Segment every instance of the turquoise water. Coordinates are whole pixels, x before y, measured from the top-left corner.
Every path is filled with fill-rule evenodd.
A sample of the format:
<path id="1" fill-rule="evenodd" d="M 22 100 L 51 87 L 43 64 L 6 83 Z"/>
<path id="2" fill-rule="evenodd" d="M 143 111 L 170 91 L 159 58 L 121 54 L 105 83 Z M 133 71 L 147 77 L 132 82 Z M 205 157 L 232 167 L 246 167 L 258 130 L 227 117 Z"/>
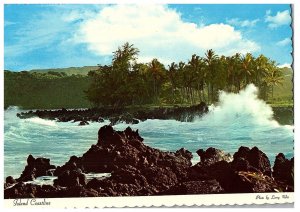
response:
<path id="1" fill-rule="evenodd" d="M 175 151 L 182 147 L 187 149 L 194 153 L 193 163 L 196 163 L 200 159 L 195 153 L 198 149 L 212 147 L 218 148 L 230 153 L 234 153 L 240 146 L 257 147 L 266 153 L 272 163 L 279 152 L 284 153 L 288 158 L 293 157 L 293 126 L 289 125 L 282 126 L 272 119 L 273 112 L 271 108 L 262 101 L 257 99 L 256 95 L 257 89 L 253 86 L 249 86 L 246 90 L 236 94 L 220 93 L 218 106 L 210 106 L 210 113 L 201 118 L 197 118 L 192 122 L 181 122 L 173 120 L 147 120 L 135 125 L 130 125 L 121 123 L 113 127 L 118 130 L 123 130 L 128 126 L 139 130 L 140 135 L 144 138 L 144 142 L 149 146 L 168 151 Z M 4 177 L 11 175 L 18 178 L 26 164 L 27 155 L 32 154 L 35 158 L 40 156 L 50 158 L 53 165 L 62 165 L 73 155 L 80 156 L 89 149 L 91 145 L 97 143 L 97 133 L 99 128 L 110 122 L 98 123 L 92 123 L 86 126 L 77 126 L 79 123 L 66 123 L 44 120 L 39 118 L 23 119 L 16 118 L 16 113 L 20 112 L 19 108 L 13 107 L 5 111 L 4 124 Z"/>

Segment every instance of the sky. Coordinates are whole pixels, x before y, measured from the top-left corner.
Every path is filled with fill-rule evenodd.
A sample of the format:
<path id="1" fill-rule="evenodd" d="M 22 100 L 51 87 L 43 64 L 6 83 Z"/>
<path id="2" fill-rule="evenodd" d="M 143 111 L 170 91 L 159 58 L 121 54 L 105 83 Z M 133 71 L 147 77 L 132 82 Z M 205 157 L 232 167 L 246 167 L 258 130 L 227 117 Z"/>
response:
<path id="1" fill-rule="evenodd" d="M 238 52 L 244 54 L 251 53 L 255 56 L 262 54 L 275 61 L 280 66 L 286 66 L 292 64 L 292 36 L 290 6 L 286 4 L 233 5 L 185 4 L 180 5 L 172 4 L 168 5 L 158 4 L 129 4 L 73 5 L 69 4 L 37 5 L 29 4 L 24 5 L 5 4 L 4 9 L 4 69 L 16 71 L 49 68 L 77 67 L 110 64 L 113 52 L 127 41 L 140 50 L 138 62 L 150 62 L 154 57 L 166 65 L 172 62 L 188 61 L 193 53 L 203 57 L 207 49 L 212 49 L 219 55 L 229 56 Z"/>

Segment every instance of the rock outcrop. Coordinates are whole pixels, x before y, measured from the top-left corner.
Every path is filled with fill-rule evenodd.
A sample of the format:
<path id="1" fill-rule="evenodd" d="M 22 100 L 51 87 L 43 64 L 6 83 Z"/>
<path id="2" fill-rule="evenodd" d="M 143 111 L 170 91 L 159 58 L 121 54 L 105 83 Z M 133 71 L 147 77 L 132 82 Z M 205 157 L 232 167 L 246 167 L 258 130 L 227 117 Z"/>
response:
<path id="1" fill-rule="evenodd" d="M 238 151 L 238 152 L 235 153 L 233 157 L 234 158 L 233 163 L 233 165 L 237 171 L 259 171 L 268 176 L 271 176 L 272 173 L 271 168 L 270 162 L 266 154 L 261 151 L 256 147 L 254 147 L 251 149 L 247 147 L 240 147 Z"/>
<path id="2" fill-rule="evenodd" d="M 284 154 L 280 153 L 276 156 L 276 157 L 273 169 L 273 176 L 276 180 L 285 184 L 289 187 L 292 186 L 293 188 L 294 184 L 294 158 L 289 159 L 291 160 L 286 159 Z M 290 187 L 289 190 L 291 189 Z"/>
<path id="3" fill-rule="evenodd" d="M 29 155 L 27 159 L 27 165 L 21 175 L 17 180 L 19 182 L 31 181 L 32 180 L 40 176 L 52 176 L 53 174 L 53 170 L 57 167 L 55 166 L 50 164 L 50 159 L 44 158 L 36 158 L 36 159 L 31 155 Z"/>
<path id="4" fill-rule="evenodd" d="M 176 106 L 167 108 L 135 108 L 131 109 L 121 108 L 110 108 L 106 107 L 104 108 L 82 109 L 67 109 L 63 108 L 59 110 L 39 110 L 26 112 L 22 112 L 17 114 L 18 117 L 24 119 L 28 118 L 37 117 L 45 119 L 56 120 L 62 122 L 79 122 L 79 126 L 87 125 L 90 122 L 103 122 L 105 119 L 110 120 L 110 125 L 114 125 L 123 122 L 127 124 L 137 124 L 141 121 L 144 121 L 148 119 L 173 119 L 181 121 L 190 121 L 194 120 L 194 117 L 198 117 L 208 112 L 208 108 L 205 102 L 201 102 L 200 104 L 192 106 L 186 107 L 180 107 Z"/>
<path id="5" fill-rule="evenodd" d="M 92 145 L 90 149 L 80 157 L 72 156 L 68 162 L 63 166 L 56 169 L 54 174 L 58 176 L 57 184 L 61 186 L 69 186 L 59 181 L 61 175 L 66 175 L 66 173 L 71 173 L 74 169 L 79 169 L 87 173 L 91 172 L 98 173 L 113 173 L 110 179 L 112 183 L 117 181 L 130 180 L 139 182 L 142 178 L 143 185 L 146 182 L 160 189 L 170 186 L 176 183 L 187 175 L 187 169 L 192 165 L 191 161 L 192 153 L 184 149 L 181 149 L 174 153 L 168 152 L 163 152 L 145 145 L 143 142 L 143 138 L 135 131 L 128 127 L 123 131 L 116 131 L 110 126 L 108 125 L 101 128 L 98 133 L 98 141 L 96 145 Z"/>
<path id="6" fill-rule="evenodd" d="M 229 162 L 232 161 L 232 157 L 228 152 L 227 155 L 224 151 L 210 147 L 205 151 L 202 149 L 197 150 L 196 154 L 197 153 L 200 157 L 201 161 L 202 162 L 208 165 L 213 164 L 220 161 L 225 161 Z"/>
<path id="7" fill-rule="evenodd" d="M 7 177 L 5 185 L 4 198 L 66 197 L 125 196 L 162 195 L 236 193 L 270 192 L 293 191 L 294 187 L 293 179 L 294 159 L 289 160 L 281 153 L 277 155 L 272 174 L 269 158 L 256 147 L 250 148 L 242 147 L 232 156 L 221 150 L 209 147 L 206 151 L 200 148 L 197 152 L 201 160 L 195 165 L 191 164 L 192 153 L 183 148 L 173 152 L 164 152 L 148 146 L 143 143 L 143 138 L 139 135 L 138 130 L 135 131 L 128 127 L 123 131 L 116 131 L 109 125 L 99 128 L 97 144 L 91 146 L 89 150 L 80 157 L 73 156 L 61 167 L 56 167 L 50 164 L 50 160 L 45 158 L 35 158 L 31 155 L 28 156 L 27 165 L 19 178 L 15 180 L 11 177 Z M 47 175 L 57 176 L 53 185 L 36 185 L 28 182 L 37 177 Z M 111 173 L 110 177 L 89 179 L 85 178 L 87 173 Z"/>

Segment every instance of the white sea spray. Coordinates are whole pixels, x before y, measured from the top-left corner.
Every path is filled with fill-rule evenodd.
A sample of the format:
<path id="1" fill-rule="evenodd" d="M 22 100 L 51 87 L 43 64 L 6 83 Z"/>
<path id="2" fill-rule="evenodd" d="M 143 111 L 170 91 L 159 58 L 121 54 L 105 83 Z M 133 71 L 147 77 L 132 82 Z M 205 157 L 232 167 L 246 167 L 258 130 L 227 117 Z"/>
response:
<path id="1" fill-rule="evenodd" d="M 174 120 L 165 120 L 149 119 L 138 124 L 132 125 L 124 123 L 120 123 L 114 126 L 115 129 L 122 130 L 129 126 L 135 129 L 139 129 L 139 132 L 144 139 L 144 143 L 152 147 L 158 148 L 165 151 L 175 151 L 183 147 L 194 153 L 193 163 L 199 162 L 199 158 L 195 152 L 200 148 L 205 149 L 209 147 L 213 147 L 221 149 L 232 154 L 241 146 L 246 146 L 251 147 L 256 146 L 267 154 L 273 164 L 276 155 L 280 152 L 284 153 L 288 158 L 293 157 L 294 153 L 293 146 L 293 126 L 283 126 L 278 124 L 273 118 L 273 112 L 271 107 L 257 97 L 257 89 L 254 85 L 250 85 L 238 93 L 232 93 L 220 92 L 219 101 L 215 106 L 210 106 L 210 112 L 204 116 L 196 119 L 192 122 L 182 122 Z M 92 144 L 97 144 L 98 129 L 103 125 L 110 124 L 108 120 L 102 123 L 90 122 L 90 125 L 83 126 L 78 126 L 78 123 L 68 122 L 56 122 L 52 120 L 45 120 L 38 118 L 20 119 L 15 115 L 22 111 L 16 107 L 12 107 L 5 110 L 4 125 L 4 176 L 12 175 L 16 176 L 20 175 L 26 164 L 26 159 L 30 153 L 35 157 L 46 157 L 51 159 L 51 164 L 58 165 L 63 165 L 73 155 L 80 156 L 88 150 Z"/>

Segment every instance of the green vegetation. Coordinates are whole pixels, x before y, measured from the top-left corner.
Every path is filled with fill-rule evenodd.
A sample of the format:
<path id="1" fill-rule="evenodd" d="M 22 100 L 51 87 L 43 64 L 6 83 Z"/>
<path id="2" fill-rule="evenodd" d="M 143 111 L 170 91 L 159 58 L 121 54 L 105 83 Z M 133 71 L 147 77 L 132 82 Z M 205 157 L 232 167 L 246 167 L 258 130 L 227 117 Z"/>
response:
<path id="1" fill-rule="evenodd" d="M 86 99 L 83 91 L 87 89 L 89 85 L 89 79 L 87 76 L 77 75 L 73 75 L 69 76 L 64 73 L 54 72 L 40 73 L 21 71 L 23 72 L 16 72 L 4 71 L 4 105 L 6 109 L 9 106 L 18 106 L 25 109 L 50 109 L 66 107 L 67 108 L 85 108 L 91 106 Z"/>
<path id="2" fill-rule="evenodd" d="M 292 83 L 293 77 L 293 73 L 291 69 L 289 68 L 282 68 L 279 70 L 281 70 L 283 77 L 282 85 L 280 86 L 275 86 L 274 89 L 274 97 L 271 102 L 270 100 L 269 103 L 274 107 L 282 107 L 293 106 L 293 81 Z"/>
<path id="3" fill-rule="evenodd" d="M 96 66 L 85 66 L 83 67 L 73 67 L 65 68 L 47 69 L 38 69 L 30 70 L 31 73 L 35 73 L 33 72 L 39 73 L 56 72 L 60 73 L 64 73 L 69 76 L 74 75 L 87 75 L 89 71 L 96 70 L 100 67 Z"/>
<path id="4" fill-rule="evenodd" d="M 248 52 L 244 57 L 237 53 L 237 54 L 228 57 L 218 55 L 211 49 L 206 52 L 204 58 L 194 54 L 188 62 L 171 63 L 167 68 L 157 59 L 154 59 L 148 63 L 136 63 L 139 50 L 128 43 L 126 43 L 115 52 L 110 66 L 100 67 L 98 70 L 89 72 L 92 82 L 86 93 L 89 100 L 96 106 L 103 106 L 122 107 L 130 105 L 137 105 L 152 104 L 156 105 L 175 104 L 196 104 L 201 102 L 212 103 L 217 101 L 218 93 L 221 89 L 228 92 L 238 92 L 249 84 L 252 83 L 258 87 L 260 92 L 258 96 L 266 101 L 273 102 L 278 92 L 277 87 L 282 85 L 284 78 L 283 72 L 276 65 L 276 63 L 263 55 L 256 58 Z"/>
<path id="5" fill-rule="evenodd" d="M 203 57 L 192 55 L 190 60 L 186 62 L 172 63 L 166 67 L 158 59 L 154 59 L 148 63 L 137 63 L 139 50 L 132 45 L 126 43 L 115 52 L 110 66 L 89 66 L 78 68 L 50 69 L 16 72 L 4 71 L 4 102 L 5 108 L 14 105 L 27 109 L 82 108 L 98 106 L 127 107 L 143 107 L 152 108 L 160 106 L 167 107 L 178 105 L 186 106 L 203 102 L 211 103 L 217 100 L 219 90 L 224 90 L 230 92 L 237 92 L 250 83 L 255 84 L 260 90 L 260 98 L 265 100 L 273 106 L 293 106 L 292 81 L 292 71 L 288 68 L 278 69 L 275 62 L 262 55 L 256 58 L 250 54 L 243 56 L 236 54 L 228 57 L 216 55 L 213 50 L 208 50 Z"/>

